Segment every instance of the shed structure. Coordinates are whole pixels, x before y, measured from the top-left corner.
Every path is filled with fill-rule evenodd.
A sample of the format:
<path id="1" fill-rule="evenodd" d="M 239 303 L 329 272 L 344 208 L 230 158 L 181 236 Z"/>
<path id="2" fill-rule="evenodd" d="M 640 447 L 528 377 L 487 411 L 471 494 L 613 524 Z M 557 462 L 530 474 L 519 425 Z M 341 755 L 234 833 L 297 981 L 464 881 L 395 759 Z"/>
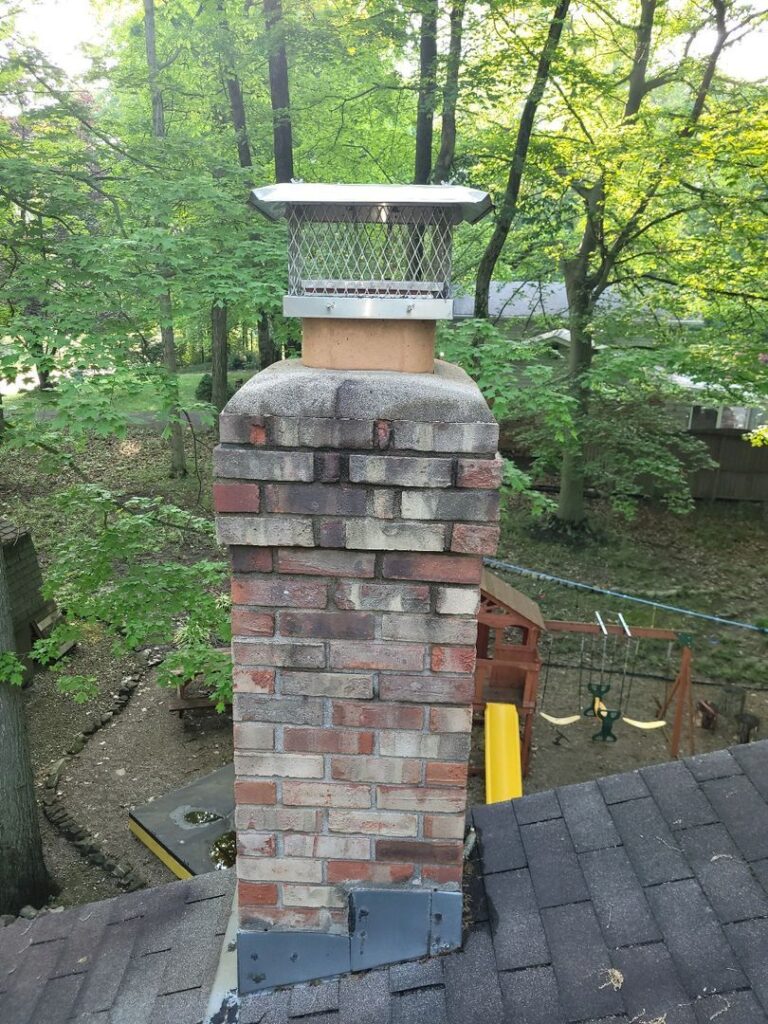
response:
<path id="1" fill-rule="evenodd" d="M 480 717 L 487 702 L 513 703 L 517 706 L 521 724 L 521 755 L 523 775 L 528 773 L 534 716 L 536 707 L 541 660 L 539 653 L 539 637 L 546 627 L 538 605 L 488 569 L 483 569 L 481 581 L 481 601 L 478 616 L 477 652 L 475 671 L 474 713 Z"/>

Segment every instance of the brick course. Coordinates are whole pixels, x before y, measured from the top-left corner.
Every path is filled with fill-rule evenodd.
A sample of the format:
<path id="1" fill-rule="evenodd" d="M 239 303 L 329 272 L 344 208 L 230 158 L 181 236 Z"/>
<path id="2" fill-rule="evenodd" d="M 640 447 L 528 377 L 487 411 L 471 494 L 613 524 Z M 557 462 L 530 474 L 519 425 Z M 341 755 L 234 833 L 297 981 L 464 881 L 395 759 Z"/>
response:
<path id="1" fill-rule="evenodd" d="M 479 582 L 483 555 L 495 553 L 501 461 L 496 454 L 498 428 L 493 422 L 421 422 L 415 416 L 365 419 L 345 398 L 343 416 L 313 415 L 229 412 L 222 414 L 214 494 L 219 539 L 229 546 L 233 572 L 232 600 L 238 895 L 241 926 L 345 931 L 347 885 L 407 884 L 455 888 L 460 884 Z"/>

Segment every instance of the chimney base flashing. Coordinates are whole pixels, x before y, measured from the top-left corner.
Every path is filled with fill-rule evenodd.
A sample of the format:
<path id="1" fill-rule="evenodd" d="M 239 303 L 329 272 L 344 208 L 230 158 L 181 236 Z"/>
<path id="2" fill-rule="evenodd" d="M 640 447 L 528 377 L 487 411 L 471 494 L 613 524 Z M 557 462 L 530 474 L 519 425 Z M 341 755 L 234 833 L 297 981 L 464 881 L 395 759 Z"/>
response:
<path id="1" fill-rule="evenodd" d="M 444 953 L 462 947 L 462 892 L 415 889 L 410 890 L 357 888 L 349 891 L 350 934 L 346 935 L 315 932 L 240 929 L 237 941 L 239 993 L 243 995 L 269 990 L 282 986 L 304 983 Z"/>

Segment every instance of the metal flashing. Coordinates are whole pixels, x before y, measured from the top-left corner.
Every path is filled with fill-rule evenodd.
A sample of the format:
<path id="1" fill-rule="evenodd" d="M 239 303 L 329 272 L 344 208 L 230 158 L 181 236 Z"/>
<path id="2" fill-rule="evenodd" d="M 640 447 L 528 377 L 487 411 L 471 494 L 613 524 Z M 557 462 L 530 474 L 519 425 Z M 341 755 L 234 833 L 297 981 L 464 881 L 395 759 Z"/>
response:
<path id="1" fill-rule="evenodd" d="M 239 991 L 241 995 L 281 986 L 336 976 L 350 972 L 350 942 L 348 936 L 314 932 L 302 932 L 260 931 L 240 929 L 237 942 Z"/>

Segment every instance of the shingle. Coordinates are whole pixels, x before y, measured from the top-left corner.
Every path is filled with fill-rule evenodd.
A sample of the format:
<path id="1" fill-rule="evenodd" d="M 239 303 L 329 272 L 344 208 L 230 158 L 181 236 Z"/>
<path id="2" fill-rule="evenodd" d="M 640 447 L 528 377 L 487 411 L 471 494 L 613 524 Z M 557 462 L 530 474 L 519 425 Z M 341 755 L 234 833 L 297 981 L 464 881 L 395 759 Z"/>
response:
<path id="1" fill-rule="evenodd" d="M 612 955 L 614 965 L 622 974 L 621 993 L 630 1019 L 641 1020 L 662 1020 L 667 1024 L 696 1024 L 691 1002 L 682 985 L 669 952 L 662 942 L 615 951 Z"/>
<path id="2" fill-rule="evenodd" d="M 695 779 L 685 766 L 678 762 L 660 764 L 642 768 L 642 774 L 667 824 L 672 830 L 686 829 L 700 825 L 711 824 L 717 820 L 715 813 Z"/>
<path id="3" fill-rule="evenodd" d="M 768 1013 L 768 930 L 768 919 L 757 919 L 724 926 L 725 933 L 738 958 L 755 994 L 759 1000 L 764 1010 Z"/>
<path id="4" fill-rule="evenodd" d="M 160 989 L 161 993 L 176 992 L 201 984 L 213 959 L 218 957 L 220 944 L 216 939 L 217 925 L 223 910 L 229 912 L 229 896 L 188 904 L 175 936 Z"/>
<path id="5" fill-rule="evenodd" d="M 445 999 L 445 990 L 441 987 L 413 990 L 392 997 L 391 1010 L 391 1023 L 396 1024 L 446 1024 L 448 1018 Z"/>
<path id="6" fill-rule="evenodd" d="M 492 938 L 499 970 L 512 970 L 524 967 L 542 965 L 550 962 L 549 952 L 529 872 L 525 869 L 491 875 L 486 878 L 486 889 L 489 905 Z"/>
<path id="7" fill-rule="evenodd" d="M 539 907 L 556 906 L 588 899 L 588 892 L 566 824 L 561 818 L 522 827 L 520 831 Z"/>
<path id="8" fill-rule="evenodd" d="M 103 934 L 100 947 L 86 978 L 77 1002 L 77 1012 L 108 1010 L 112 1006 L 123 979 L 142 920 L 138 918 L 107 926 Z"/>
<path id="9" fill-rule="evenodd" d="M 658 886 L 647 890 L 648 899 L 686 991 L 693 997 L 715 992 L 725 992 L 746 986 L 746 981 L 712 909 L 697 882 L 691 879 Z"/>
<path id="10" fill-rule="evenodd" d="M 67 938 L 77 923 L 77 915 L 71 912 L 64 911 L 56 913 L 48 913 L 36 918 L 30 923 L 29 938 L 30 945 L 53 940 L 59 938 Z"/>
<path id="11" fill-rule="evenodd" d="M 159 996 L 156 1000 L 149 1020 L 154 1024 L 201 1024 L 207 1007 L 207 994 L 199 988 L 195 988 Z"/>
<path id="12" fill-rule="evenodd" d="M 28 946 L 22 952 L 14 970 L 5 979 L 6 989 L 0 1001 L 0 1024 L 27 1024 L 35 1021 L 36 1007 L 39 1003 L 44 987 L 64 949 L 64 940 L 59 940 Z M 17 943 L 21 936 L 16 936 Z"/>
<path id="13" fill-rule="evenodd" d="M 716 1021 L 716 1024 L 768 1024 L 768 1019 L 751 991 L 737 991 L 726 995 L 718 994 L 698 1000 L 693 1004 L 698 1024 L 711 1024 Z"/>
<path id="14" fill-rule="evenodd" d="M 614 989 L 610 982 L 611 961 L 590 903 L 581 903 L 542 910 L 542 918 L 552 957 L 552 961 L 566 1021 L 578 1021 L 623 1013 L 624 1007 L 620 992 Z"/>
<path id="15" fill-rule="evenodd" d="M 288 1011 L 291 1018 L 299 1018 L 308 1016 L 312 1014 L 325 1013 L 338 1009 L 339 1003 L 339 985 L 337 980 L 313 985 L 303 985 L 294 987 L 290 994 Z"/>
<path id="16" fill-rule="evenodd" d="M 768 801 L 768 739 L 753 743 L 732 748 L 733 756 L 765 801 Z"/>
<path id="17" fill-rule="evenodd" d="M 740 775 L 703 783 L 702 787 L 722 822 L 726 827 L 745 859 L 749 861 L 768 857 L 768 806 L 747 777 Z"/>
<path id="18" fill-rule="evenodd" d="M 74 923 L 63 953 L 56 966 L 53 977 L 88 972 L 102 954 L 103 938 L 110 912 L 109 903 L 96 903 L 78 909 L 77 918 Z"/>
<path id="19" fill-rule="evenodd" d="M 699 782 L 725 777 L 741 773 L 740 766 L 728 750 L 719 750 L 709 753 L 696 755 L 684 759 L 684 763 Z"/>
<path id="20" fill-rule="evenodd" d="M 443 984 L 442 959 L 438 958 L 431 958 L 426 960 L 421 960 L 395 965 L 389 968 L 390 991 L 394 993 L 413 989 Z"/>
<path id="21" fill-rule="evenodd" d="M 187 904 L 218 897 L 226 897 L 231 899 L 235 886 L 235 873 L 231 868 L 222 870 L 211 871 L 189 880 L 187 884 L 188 888 L 185 898 Z"/>
<path id="22" fill-rule="evenodd" d="M 607 804 L 613 804 L 641 798 L 649 796 L 649 792 L 639 772 L 635 771 L 612 775 L 597 780 L 604 799 Z"/>
<path id="23" fill-rule="evenodd" d="M 166 884 L 112 898 L 105 905 L 108 910 L 107 924 L 119 923 L 136 917 L 157 918 L 164 917 L 171 908 L 183 906 L 184 898 L 190 887 L 191 879 Z"/>
<path id="24" fill-rule="evenodd" d="M 557 795 L 575 850 L 581 852 L 617 846 L 621 841 L 600 790 L 595 782 L 586 782 L 557 789 Z"/>
<path id="25" fill-rule="evenodd" d="M 525 867 L 526 859 L 521 840 L 518 826 L 510 804 L 473 808 L 473 819 L 478 836 L 483 874 L 512 870 Z"/>
<path id="26" fill-rule="evenodd" d="M 513 809 L 519 825 L 530 824 L 563 816 L 562 812 L 554 791 L 548 790 L 524 796 L 513 801 Z"/>
<path id="27" fill-rule="evenodd" d="M 389 1024 L 390 1014 L 390 996 L 388 971 L 384 969 L 345 977 L 340 980 L 339 997 L 340 1020 L 345 1024 Z M 248 1024 L 244 1020 L 240 1024 Z"/>
<path id="28" fill-rule="evenodd" d="M 111 1024 L 140 1024 L 151 1019 L 152 1008 L 159 991 L 169 954 L 165 952 L 132 958 L 124 977 L 123 982 L 116 996 L 111 1012 Z"/>
<path id="29" fill-rule="evenodd" d="M 16 969 L 22 954 L 29 947 L 30 937 L 30 923 L 25 921 L 18 921 L 0 930 L 0 992 L 4 991 L 9 982 L 9 978 Z"/>
<path id="30" fill-rule="evenodd" d="M 505 1009 L 509 1020 L 515 1022 L 519 1021 L 527 1024 L 554 1024 L 565 1019 L 552 966 L 531 968 L 499 974 Z"/>
<path id="31" fill-rule="evenodd" d="M 34 1024 L 63 1024 L 70 1019 L 79 990 L 83 982 L 83 975 L 69 975 L 49 980 L 44 986 L 34 1015 Z M 3 1015 L 0 1011 L 0 1021 Z"/>
<path id="32" fill-rule="evenodd" d="M 768 858 L 761 860 L 752 862 L 750 865 L 751 869 L 761 884 L 766 893 L 768 893 Z"/>
<path id="33" fill-rule="evenodd" d="M 609 948 L 661 940 L 661 934 L 652 915 L 643 891 L 622 846 L 582 854 L 579 858 L 590 893 L 594 909 Z"/>
<path id="34" fill-rule="evenodd" d="M 616 804 L 611 807 L 611 812 L 636 874 L 642 885 L 651 885 L 691 877 L 691 870 L 681 853 L 677 843 L 669 830 L 652 798 L 643 798 L 624 803 Z"/>
<path id="35" fill-rule="evenodd" d="M 489 929 L 484 927 L 471 930 L 465 942 L 463 950 L 443 958 L 443 971 L 446 988 L 446 999 L 450 1024 L 490 1024 L 503 1020 L 503 1006 L 494 950 Z"/>
<path id="36" fill-rule="evenodd" d="M 162 900 L 148 901 L 145 908 L 146 912 L 142 917 L 142 926 L 136 941 L 134 952 L 138 956 L 173 950 L 177 943 L 177 933 L 188 909 L 183 898 L 185 890 L 179 890 L 178 898 L 175 894 L 165 894 Z"/>
<path id="37" fill-rule="evenodd" d="M 685 831 L 679 838 L 683 850 L 704 892 L 721 922 L 729 922 L 768 915 L 768 897 L 742 858 L 724 826 L 717 824 Z"/>
<path id="38" fill-rule="evenodd" d="M 266 993 L 256 993 L 245 996 L 241 1001 L 239 1016 L 239 1024 L 288 1024 L 288 1009 L 289 991 Z M 372 1020 L 369 1024 L 378 1024 L 377 1021 Z"/>

